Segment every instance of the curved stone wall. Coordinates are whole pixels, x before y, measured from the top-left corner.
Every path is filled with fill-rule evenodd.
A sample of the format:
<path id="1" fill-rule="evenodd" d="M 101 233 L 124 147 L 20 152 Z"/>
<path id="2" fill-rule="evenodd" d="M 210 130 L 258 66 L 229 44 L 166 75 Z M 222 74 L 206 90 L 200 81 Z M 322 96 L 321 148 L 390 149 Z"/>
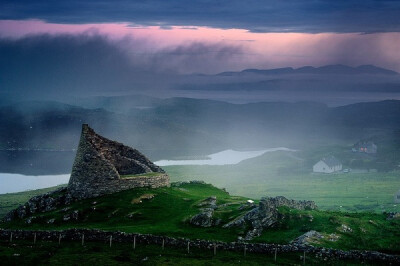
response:
<path id="1" fill-rule="evenodd" d="M 115 141 L 110 140 L 99 135 L 86 124 L 82 124 L 82 132 L 77 152 L 68 186 L 68 193 L 72 198 L 81 199 L 95 197 L 137 187 L 150 187 L 155 188 L 169 185 L 169 178 L 163 169 L 153 163 L 144 155 L 137 150 Z M 159 173 L 159 176 L 152 176 L 128 178 L 121 178 L 121 175 L 130 175 L 145 174 L 148 173 Z"/>
<path id="2" fill-rule="evenodd" d="M 144 187 L 155 188 L 169 186 L 170 182 L 169 176 L 166 174 L 161 174 L 156 176 L 149 176 L 124 178 L 120 178 L 111 180 L 107 180 L 107 183 L 101 182 L 94 182 L 89 185 L 91 186 L 81 187 L 75 187 L 74 193 L 79 195 L 79 198 L 84 198 L 95 197 L 107 194 L 111 194 L 117 192 L 134 188 L 140 188 Z"/>

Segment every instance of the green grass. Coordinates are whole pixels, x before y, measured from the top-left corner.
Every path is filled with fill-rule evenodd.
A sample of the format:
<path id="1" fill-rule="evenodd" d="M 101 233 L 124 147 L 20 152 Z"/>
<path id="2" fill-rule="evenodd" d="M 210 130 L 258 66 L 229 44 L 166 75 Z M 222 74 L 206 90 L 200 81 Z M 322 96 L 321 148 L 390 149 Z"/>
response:
<path id="1" fill-rule="evenodd" d="M 312 163 L 317 161 L 325 154 L 331 152 L 339 155 L 348 152 L 342 147 L 321 147 L 314 153 L 310 151 L 292 153 L 286 152 L 280 152 L 268 153 L 256 158 L 247 160 L 235 165 L 211 166 L 168 166 L 164 168 L 168 173 L 172 181 L 195 180 L 203 180 L 219 187 L 223 187 L 233 194 L 248 197 L 259 198 L 265 196 L 276 196 L 280 195 L 299 200 L 314 200 L 320 208 L 325 210 L 346 211 L 372 211 L 376 212 L 389 211 L 395 211 L 400 212 L 400 204 L 394 204 L 394 195 L 400 188 L 400 171 L 369 173 L 359 173 L 321 174 L 311 173 Z"/>
<path id="2" fill-rule="evenodd" d="M 386 220 L 386 216 L 382 214 L 368 213 L 349 213 L 322 211 L 317 210 L 309 211 L 302 211 L 290 209 L 284 207 L 279 210 L 284 217 L 276 228 L 270 229 L 256 240 L 275 243 L 286 243 L 300 235 L 311 230 L 315 230 L 324 234 L 324 238 L 314 243 L 314 245 L 346 250 L 357 249 L 375 250 L 387 253 L 400 253 L 400 248 L 399 244 L 400 238 L 400 233 L 398 229 L 400 225 L 400 220 Z M 330 241 L 328 235 L 334 234 L 339 237 L 337 241 Z M 341 225 L 345 225 L 351 228 L 352 232 L 343 232 Z"/>
<path id="3" fill-rule="evenodd" d="M 192 216 L 199 212 L 198 203 L 210 196 L 216 196 L 218 200 L 218 204 L 233 203 L 238 206 L 247 199 L 240 197 L 232 197 L 227 193 L 210 185 L 198 184 L 184 184 L 178 187 L 151 189 L 143 188 L 120 192 L 94 199 L 90 199 L 77 202 L 71 205 L 71 210 L 78 210 L 83 218 L 77 222 L 70 221 L 66 222 L 62 220 L 66 212 L 59 210 L 37 215 L 39 221 L 31 225 L 26 224 L 22 219 L 11 224 L 1 224 L 1 226 L 12 228 L 47 229 L 62 229 L 74 227 L 81 228 L 94 228 L 111 231 L 118 230 L 129 232 L 151 233 L 154 234 L 194 238 L 213 239 L 228 241 L 236 240 L 237 229 L 225 230 L 220 230 L 220 228 L 210 228 L 206 229 L 193 227 L 186 221 Z M 145 194 L 153 194 L 154 198 L 148 200 L 144 199 L 141 203 L 131 203 L 136 199 Z M 46 221 L 53 218 L 57 221 L 53 224 L 47 224 Z M 98 203 L 93 205 L 94 200 Z"/>
<path id="4" fill-rule="evenodd" d="M 272 254 L 257 254 L 247 253 L 245 257 L 242 252 L 237 252 L 218 250 L 215 257 L 212 250 L 203 250 L 191 247 L 189 255 L 185 248 L 166 247 L 163 251 L 160 246 L 137 244 L 136 249 L 133 250 L 132 245 L 127 243 L 114 243 L 110 249 L 108 243 L 90 242 L 85 242 L 84 247 L 78 242 L 62 242 L 60 246 L 56 243 L 47 241 L 38 241 L 35 246 L 30 242 L 18 240 L 10 243 L 4 241 L 0 242 L 0 259 L 3 265 L 115 265 L 220 265 L 298 265 L 302 263 L 301 257 L 301 253 L 292 253 L 278 254 L 276 263 Z M 355 261 L 343 260 L 324 261 L 310 255 L 306 257 L 306 263 L 313 265 L 329 264 L 332 265 L 356 265 L 360 262 Z"/>
<path id="5" fill-rule="evenodd" d="M 58 230 L 72 228 L 84 228 L 141 233 L 198 239 L 202 239 L 226 241 L 236 241 L 238 236 L 243 236 L 246 232 L 246 228 L 223 228 L 222 225 L 246 213 L 249 209 L 239 210 L 239 208 L 248 198 L 232 196 L 222 190 L 207 184 L 189 184 L 185 183 L 168 188 L 150 189 L 143 188 L 129 190 L 100 197 L 77 202 L 70 205 L 70 209 L 66 211 L 61 208 L 50 212 L 35 214 L 36 219 L 32 224 L 28 224 L 23 220 L 16 220 L 11 223 L 1 223 L 0 228 L 43 230 Z M 400 237 L 400 220 L 386 220 L 385 215 L 373 213 L 352 213 L 316 210 L 312 211 L 300 211 L 281 208 L 282 219 L 276 228 L 265 230 L 261 236 L 252 241 L 257 242 L 264 242 L 285 244 L 310 230 L 315 230 L 325 235 L 336 234 L 340 238 L 335 242 L 323 240 L 315 245 L 345 249 L 365 249 L 389 252 L 400 253 L 400 245 L 398 245 Z M 189 224 L 188 220 L 200 211 L 199 203 L 211 196 L 216 196 L 218 205 L 224 205 L 215 211 L 214 217 L 222 220 L 221 225 L 208 228 L 195 227 Z M 76 210 L 80 211 L 78 221 L 63 221 L 63 216 Z M 342 223 L 354 230 L 350 233 L 341 232 Z M 155 195 L 147 199 L 143 199 L 139 204 L 137 199 L 145 198 L 144 195 Z M 56 219 L 53 224 L 46 223 L 51 219 Z"/>

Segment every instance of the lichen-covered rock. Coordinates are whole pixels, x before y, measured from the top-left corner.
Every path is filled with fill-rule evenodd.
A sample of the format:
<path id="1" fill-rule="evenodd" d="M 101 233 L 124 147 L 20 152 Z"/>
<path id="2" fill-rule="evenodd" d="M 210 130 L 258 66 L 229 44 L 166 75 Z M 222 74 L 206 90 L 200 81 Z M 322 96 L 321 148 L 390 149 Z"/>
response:
<path id="1" fill-rule="evenodd" d="M 193 225 L 203 227 L 210 227 L 214 225 L 213 216 L 214 210 L 210 208 L 206 208 L 208 209 L 204 209 L 203 212 L 200 213 L 194 216 L 190 219 L 190 223 Z"/>
<path id="2" fill-rule="evenodd" d="M 279 197 L 262 198 L 258 206 L 254 208 L 241 217 L 238 218 L 224 225 L 223 227 L 232 227 L 239 226 L 243 227 L 247 224 L 251 225 L 252 229 L 248 231 L 244 239 L 246 240 L 250 240 L 257 236 L 261 235 L 263 229 L 269 228 L 275 226 L 278 221 L 282 218 L 280 213 L 278 211 L 278 207 L 284 206 L 295 209 L 303 210 L 308 209 L 315 209 L 317 208 L 316 204 L 312 201 L 302 201 L 290 200 L 281 196 L 277 196 Z"/>
<path id="3" fill-rule="evenodd" d="M 208 198 L 199 203 L 197 206 L 202 207 L 206 207 L 214 209 L 218 208 L 217 207 L 217 203 L 216 205 L 217 200 L 216 196 L 212 196 Z"/>
<path id="4" fill-rule="evenodd" d="M 348 226 L 344 224 L 343 223 L 339 229 L 339 231 L 346 233 L 350 233 L 354 231 Z"/>
<path id="5" fill-rule="evenodd" d="M 312 230 L 300 236 L 291 242 L 293 244 L 306 245 L 316 241 L 320 239 L 324 238 L 324 236 L 318 232 L 314 230 Z"/>
<path id="6" fill-rule="evenodd" d="M 214 225 L 218 225 L 222 222 L 221 221 L 220 219 L 214 220 L 213 218 L 214 210 L 218 208 L 217 204 L 217 200 L 216 196 L 212 196 L 200 202 L 197 206 L 202 207 L 200 213 L 194 216 L 190 219 L 190 224 L 197 226 L 204 227 L 210 227 Z"/>
<path id="7" fill-rule="evenodd" d="M 65 214 L 63 217 L 63 221 L 75 220 L 76 222 L 79 218 L 79 211 L 77 210 L 75 210 L 71 213 Z"/>
<path id="8" fill-rule="evenodd" d="M 40 195 L 33 197 L 26 203 L 11 211 L 4 217 L 4 221 L 11 221 L 17 218 L 22 219 L 31 216 L 36 213 L 40 213 L 50 211 L 62 206 L 70 204 L 71 202 L 70 196 L 67 193 L 66 188 L 59 188 L 57 190 Z M 28 223 L 30 223 L 34 220 L 30 219 L 25 221 Z"/>
<path id="9" fill-rule="evenodd" d="M 25 223 L 30 224 L 36 220 L 37 218 L 34 216 L 30 217 L 28 217 L 25 222 Z"/>
<path id="10" fill-rule="evenodd" d="M 400 213 L 396 212 L 390 212 L 388 213 L 387 214 L 387 220 L 398 219 L 400 219 Z"/>

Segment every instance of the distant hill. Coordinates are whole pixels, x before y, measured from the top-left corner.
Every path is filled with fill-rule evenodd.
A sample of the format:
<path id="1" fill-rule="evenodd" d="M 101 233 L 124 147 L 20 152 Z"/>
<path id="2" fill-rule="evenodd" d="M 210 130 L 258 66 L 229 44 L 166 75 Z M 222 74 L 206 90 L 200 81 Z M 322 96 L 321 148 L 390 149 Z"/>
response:
<path id="1" fill-rule="evenodd" d="M 152 107 L 160 103 L 161 99 L 149 96 L 141 95 L 124 95 L 120 96 L 97 96 L 81 98 L 73 98 L 67 101 L 71 104 L 91 109 L 96 108 L 102 108 L 109 111 L 120 113 L 124 113 L 132 110 L 133 109 L 140 109 Z"/>
<path id="2" fill-rule="evenodd" d="M 0 163 L 0 172 L 37 174 L 54 173 L 64 173 L 70 170 L 74 154 L 71 150 L 77 148 L 82 123 L 89 123 L 100 133 L 110 139 L 116 139 L 125 144 L 141 150 L 147 156 L 153 160 L 192 155 L 205 155 L 227 149 L 256 149 L 280 146 L 299 149 L 313 145 L 330 145 L 334 143 L 351 143 L 380 134 L 392 134 L 400 129 L 400 101 L 395 100 L 355 104 L 332 108 L 320 103 L 306 102 L 293 103 L 277 102 L 266 102 L 243 104 L 235 104 L 219 101 L 188 98 L 157 99 L 152 108 L 131 110 L 128 104 L 123 108 L 126 112 L 112 112 L 99 108 L 91 109 L 54 102 L 26 102 L 0 107 Z M 44 149 L 67 150 L 71 152 L 40 152 Z M 9 151 L 26 148 L 31 151 Z"/>
<path id="3" fill-rule="evenodd" d="M 219 76 L 237 76 L 248 74 L 271 75 L 298 74 L 320 74 L 331 75 L 329 74 L 338 75 L 336 74 L 345 75 L 363 74 L 376 75 L 396 75 L 400 74 L 392 70 L 387 69 L 378 67 L 373 65 L 361 65 L 357 67 L 352 67 L 344 65 L 339 64 L 335 65 L 329 65 L 318 67 L 306 66 L 295 69 L 296 68 L 289 67 L 273 69 L 265 69 L 267 70 L 259 69 L 246 69 L 239 72 L 223 72 L 216 75 Z"/>
<path id="4" fill-rule="evenodd" d="M 54 102 L 23 102 L 9 106 L 0 107 L 0 128 L 0 149 L 19 148 L 35 148 L 68 149 L 76 148 L 82 123 L 89 123 L 102 134 L 112 139 L 118 139 L 128 145 L 150 151 L 163 150 L 167 151 L 196 149 L 217 150 L 242 146 L 252 147 L 278 145 L 292 140 L 300 143 L 311 137 L 318 139 L 330 136 L 341 139 L 344 132 L 355 137 L 365 134 L 367 130 L 392 130 L 400 128 L 400 101 L 387 101 L 355 104 L 332 108 L 322 104 L 310 102 L 289 103 L 279 102 L 266 102 L 243 104 L 234 104 L 220 101 L 185 98 L 155 99 L 151 108 L 130 110 L 127 104 L 123 109 L 127 112 L 111 112 L 100 108 L 106 100 L 92 106 L 96 109 L 91 109 Z M 160 152 L 154 152 L 159 159 Z"/>

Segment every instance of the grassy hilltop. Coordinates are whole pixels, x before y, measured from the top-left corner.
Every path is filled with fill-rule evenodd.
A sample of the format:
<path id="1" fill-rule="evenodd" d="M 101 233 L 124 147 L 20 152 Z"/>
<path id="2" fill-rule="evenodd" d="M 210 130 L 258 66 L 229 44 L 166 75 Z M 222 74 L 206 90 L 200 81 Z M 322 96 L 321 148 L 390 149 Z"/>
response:
<path id="1" fill-rule="evenodd" d="M 118 230 L 128 232 L 145 233 L 195 239 L 203 239 L 227 241 L 236 241 L 238 236 L 243 236 L 246 228 L 223 228 L 222 225 L 248 212 L 251 208 L 238 208 L 246 202 L 247 198 L 228 195 L 228 193 L 209 184 L 175 183 L 171 188 L 147 189 L 133 189 L 92 199 L 83 200 L 72 204 L 66 210 L 64 207 L 53 211 L 36 214 L 30 225 L 24 220 L 16 220 L 12 222 L 0 224 L 2 228 L 53 230 L 72 228 L 83 228 L 100 229 L 110 231 Z M 398 244 L 400 223 L 399 219 L 387 220 L 385 214 L 367 213 L 351 213 L 316 210 L 306 210 L 302 211 L 281 207 L 279 211 L 282 218 L 275 228 L 264 230 L 262 235 L 252 240 L 253 242 L 288 243 L 308 231 L 315 230 L 321 233 L 324 238 L 313 241 L 313 245 L 345 249 L 358 249 L 377 250 L 392 253 L 400 253 L 400 248 Z M 205 228 L 193 226 L 189 222 L 189 218 L 200 212 L 200 203 L 210 196 L 216 196 L 218 206 L 213 217 L 221 219 L 221 225 Z M 64 221 L 63 218 L 67 213 L 78 212 L 77 218 Z"/>

